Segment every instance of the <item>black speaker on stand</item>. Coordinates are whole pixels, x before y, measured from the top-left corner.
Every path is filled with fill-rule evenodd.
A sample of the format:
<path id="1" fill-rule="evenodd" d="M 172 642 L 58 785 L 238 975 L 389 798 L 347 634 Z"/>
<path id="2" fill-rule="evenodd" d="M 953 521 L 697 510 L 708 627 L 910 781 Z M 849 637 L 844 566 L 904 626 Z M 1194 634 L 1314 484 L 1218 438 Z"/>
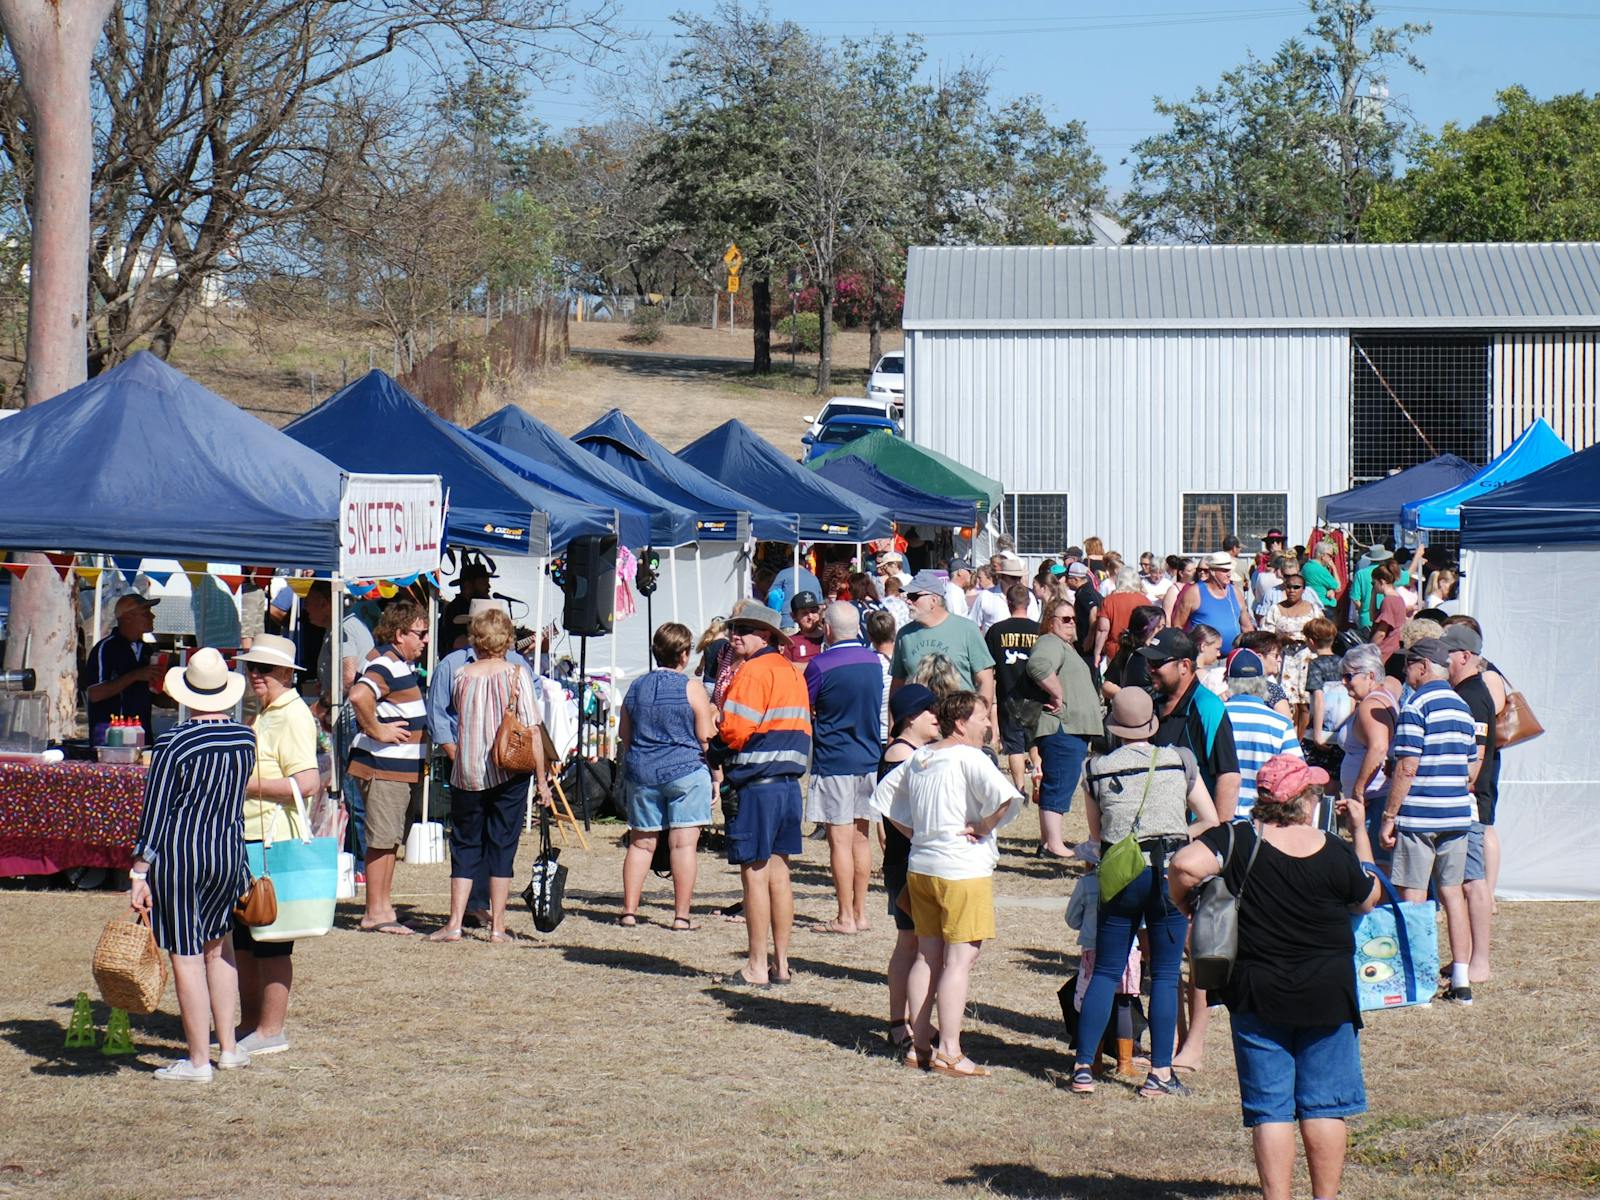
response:
<path id="1" fill-rule="evenodd" d="M 585 712 L 587 696 L 587 639 L 592 636 L 610 635 L 613 628 L 615 600 L 615 577 L 618 542 L 614 534 L 580 536 L 572 540 L 567 547 L 564 586 L 563 624 L 569 635 L 577 636 L 580 641 L 577 753 L 578 798 L 584 812 L 585 829 L 590 827 L 585 760 Z"/>

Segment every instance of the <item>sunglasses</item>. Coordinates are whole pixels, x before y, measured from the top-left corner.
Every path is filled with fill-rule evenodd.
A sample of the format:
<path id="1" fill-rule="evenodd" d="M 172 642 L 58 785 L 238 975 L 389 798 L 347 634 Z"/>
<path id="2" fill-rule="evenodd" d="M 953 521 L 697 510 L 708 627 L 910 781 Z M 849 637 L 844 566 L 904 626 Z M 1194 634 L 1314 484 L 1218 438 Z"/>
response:
<path id="1" fill-rule="evenodd" d="M 1304 584 L 1300 581 L 1292 581 L 1285 580 L 1282 585 L 1285 590 L 1303 590 Z"/>
<path id="2" fill-rule="evenodd" d="M 276 669 L 273 665 L 259 662 L 247 662 L 245 665 L 248 673 L 254 675 L 267 675 Z"/>
<path id="3" fill-rule="evenodd" d="M 735 636 L 746 636 L 767 633 L 766 627 L 746 624 L 734 624 L 729 627 L 731 633 Z"/>
<path id="4" fill-rule="evenodd" d="M 1360 676 L 1356 673 L 1346 672 L 1340 676 L 1342 682 L 1347 683 L 1351 682 Z"/>

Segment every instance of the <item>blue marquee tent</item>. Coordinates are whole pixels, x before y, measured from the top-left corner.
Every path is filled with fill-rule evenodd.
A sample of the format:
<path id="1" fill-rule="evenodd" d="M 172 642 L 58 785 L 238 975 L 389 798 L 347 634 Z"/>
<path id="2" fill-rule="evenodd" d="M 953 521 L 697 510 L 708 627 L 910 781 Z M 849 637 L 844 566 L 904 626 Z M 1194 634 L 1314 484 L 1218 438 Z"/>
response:
<path id="1" fill-rule="evenodd" d="M 337 568 L 341 471 L 337 464 L 267 425 L 144 351 L 99 376 L 0 423 L 0 486 L 7 498 L 0 510 L 0 545 L 13 549 L 77 551 L 272 564 L 329 571 Z"/>
<path id="2" fill-rule="evenodd" d="M 508 404 L 470 430 L 500 447 L 559 470 L 578 480 L 587 488 L 584 498 L 616 504 L 622 520 L 621 536 L 626 545 L 666 547 L 682 545 L 696 540 L 695 515 L 690 508 L 664 500 L 649 489 L 522 410 Z"/>
<path id="3" fill-rule="evenodd" d="M 848 456 L 808 463 L 809 468 L 832 483 L 885 509 L 901 524 L 925 524 L 958 528 L 974 527 L 978 520 L 976 502 L 934 495 L 888 476 L 864 459 Z"/>
<path id="4" fill-rule="evenodd" d="M 892 533 L 892 519 L 885 510 L 809 471 L 764 440 L 737 419 L 731 419 L 678 451 L 679 459 L 748 496 L 760 496 L 786 511 L 793 511 L 799 516 L 799 536 L 806 541 L 858 542 L 884 537 Z"/>
<path id="5" fill-rule="evenodd" d="M 316 408 L 287 425 L 282 432 L 352 471 L 437 474 L 442 478 L 448 501 L 445 538 L 451 544 L 542 556 L 561 549 L 575 536 L 613 531 L 613 511 L 587 504 L 522 478 L 476 447 L 462 430 L 434 414 L 380 370 L 373 370 L 340 390 Z"/>
<path id="6" fill-rule="evenodd" d="M 1541 417 L 1521 433 L 1510 446 L 1469 480 L 1440 493 L 1406 503 L 1401 509 L 1400 522 L 1406 530 L 1455 530 L 1460 528 L 1460 510 L 1462 504 L 1539 470 L 1573 452 Z"/>
<path id="7" fill-rule="evenodd" d="M 1600 547 L 1600 444 L 1566 457 L 1530 475 L 1461 504 L 1461 549 L 1472 550 L 1538 546 Z"/>
<path id="8" fill-rule="evenodd" d="M 661 497 L 695 512 L 700 540 L 742 541 L 751 533 L 760 540 L 794 541 L 794 515 L 781 513 L 756 503 L 673 455 L 618 409 L 611 410 L 572 437 L 575 443 Z M 742 528 L 741 513 L 748 518 L 748 530 Z"/>
<path id="9" fill-rule="evenodd" d="M 1318 516 L 1330 522 L 1342 524 L 1369 523 L 1388 525 L 1395 523 L 1404 504 L 1451 489 L 1470 480 L 1481 468 L 1456 455 L 1445 454 L 1383 478 L 1331 495 L 1318 498 Z"/>

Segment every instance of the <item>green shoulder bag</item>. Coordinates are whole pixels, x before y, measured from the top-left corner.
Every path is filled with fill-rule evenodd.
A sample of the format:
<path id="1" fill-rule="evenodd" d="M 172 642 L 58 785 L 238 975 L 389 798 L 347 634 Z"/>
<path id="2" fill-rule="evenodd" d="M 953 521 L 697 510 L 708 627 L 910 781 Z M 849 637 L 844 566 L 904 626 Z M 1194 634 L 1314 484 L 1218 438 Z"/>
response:
<path id="1" fill-rule="evenodd" d="M 1140 821 L 1155 772 L 1159 748 L 1152 746 L 1149 769 L 1146 773 L 1142 797 L 1131 830 L 1103 853 L 1097 872 L 1100 900 L 1104 902 L 1112 898 L 1134 881 L 1148 866 L 1139 843 Z"/>

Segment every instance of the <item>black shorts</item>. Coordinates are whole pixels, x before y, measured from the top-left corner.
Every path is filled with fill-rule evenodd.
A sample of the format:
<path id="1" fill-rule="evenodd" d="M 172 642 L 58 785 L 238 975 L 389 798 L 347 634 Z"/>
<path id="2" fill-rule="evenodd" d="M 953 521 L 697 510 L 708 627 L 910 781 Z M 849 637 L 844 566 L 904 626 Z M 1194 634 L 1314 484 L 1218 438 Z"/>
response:
<path id="1" fill-rule="evenodd" d="M 249 928 L 235 915 L 233 927 L 233 939 L 235 951 L 250 954 L 257 958 L 289 957 L 293 953 L 294 941 L 268 942 L 258 942 L 253 939 Z"/>
<path id="2" fill-rule="evenodd" d="M 1025 726 L 1002 713 L 1000 721 L 1000 730 L 1002 750 L 1006 755 L 1018 755 L 1027 753 L 1029 745 L 1029 736 Z"/>

